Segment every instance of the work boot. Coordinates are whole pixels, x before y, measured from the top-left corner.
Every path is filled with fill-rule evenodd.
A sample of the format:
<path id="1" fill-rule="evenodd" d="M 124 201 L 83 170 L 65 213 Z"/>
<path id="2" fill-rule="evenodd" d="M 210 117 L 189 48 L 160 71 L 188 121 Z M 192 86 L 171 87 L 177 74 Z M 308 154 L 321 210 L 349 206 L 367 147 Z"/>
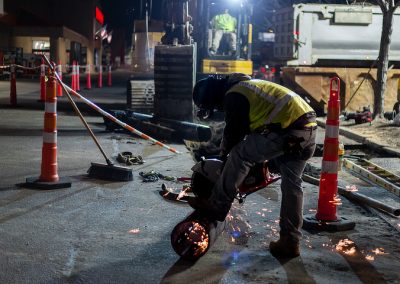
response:
<path id="1" fill-rule="evenodd" d="M 290 240 L 287 236 L 281 236 L 279 240 L 277 241 L 271 241 L 269 245 L 269 249 L 271 254 L 277 258 L 293 258 L 299 256 L 300 254 L 299 242 L 297 241 Z"/>
<path id="2" fill-rule="evenodd" d="M 205 199 L 196 197 L 194 198 L 189 198 L 188 201 L 189 205 L 200 213 L 209 218 L 212 219 L 219 221 L 224 221 L 228 212 L 224 212 L 213 206 Z"/>

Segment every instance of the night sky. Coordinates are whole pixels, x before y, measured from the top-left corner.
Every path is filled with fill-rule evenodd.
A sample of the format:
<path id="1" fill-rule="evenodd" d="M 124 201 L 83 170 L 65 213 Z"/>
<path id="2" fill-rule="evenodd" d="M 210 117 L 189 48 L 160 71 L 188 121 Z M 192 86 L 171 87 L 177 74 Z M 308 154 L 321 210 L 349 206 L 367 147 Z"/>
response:
<path id="1" fill-rule="evenodd" d="M 161 13 L 163 0 L 100 0 L 101 6 L 105 19 L 105 24 L 107 24 L 107 30 L 111 31 L 112 30 L 121 28 L 125 30 L 125 38 L 127 42 L 131 42 L 133 27 L 134 20 L 139 20 L 145 18 L 145 11 L 146 1 L 148 4 L 148 6 L 152 8 L 149 14 L 152 19 L 162 19 Z"/>
<path id="2" fill-rule="evenodd" d="M 128 27 L 133 25 L 133 20 L 144 19 L 145 15 L 145 5 L 147 1 L 149 7 L 151 6 L 150 16 L 154 19 L 161 19 L 161 7 L 163 0 L 119 0 L 115 1 L 111 0 L 100 0 L 100 1 L 105 18 L 105 23 L 111 28 L 124 27 Z"/>

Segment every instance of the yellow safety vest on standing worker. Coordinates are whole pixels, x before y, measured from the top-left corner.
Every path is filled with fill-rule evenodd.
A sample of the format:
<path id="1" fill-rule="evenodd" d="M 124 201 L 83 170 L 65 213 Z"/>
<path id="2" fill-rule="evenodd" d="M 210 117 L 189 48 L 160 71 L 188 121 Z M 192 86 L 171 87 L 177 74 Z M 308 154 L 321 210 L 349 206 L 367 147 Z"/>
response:
<path id="1" fill-rule="evenodd" d="M 236 19 L 230 15 L 226 13 L 218 15 L 217 15 L 213 18 L 212 22 L 213 26 L 211 26 L 215 29 L 219 30 L 223 30 L 227 32 L 235 32 L 236 28 Z"/>
<path id="2" fill-rule="evenodd" d="M 304 114 L 314 111 L 300 96 L 288 89 L 280 85 L 267 81 L 253 79 L 255 80 L 241 81 L 228 90 L 227 94 L 233 92 L 242 94 L 248 99 L 250 106 L 249 115 L 250 127 L 250 131 L 254 132 L 266 127 L 264 125 L 279 124 L 282 129 L 289 127 L 294 122 Z M 309 126 L 314 126 L 314 124 Z"/>

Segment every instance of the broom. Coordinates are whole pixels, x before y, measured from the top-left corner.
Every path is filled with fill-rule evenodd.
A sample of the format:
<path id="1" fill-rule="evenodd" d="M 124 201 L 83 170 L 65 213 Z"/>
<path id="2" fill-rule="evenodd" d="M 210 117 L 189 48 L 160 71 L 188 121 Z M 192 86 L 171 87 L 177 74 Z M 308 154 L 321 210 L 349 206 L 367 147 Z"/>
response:
<path id="1" fill-rule="evenodd" d="M 55 76 L 58 82 L 63 88 L 66 93 L 67 97 L 69 101 L 72 105 L 76 113 L 79 117 L 91 136 L 95 143 L 106 160 L 106 164 L 95 163 L 91 163 L 91 166 L 87 172 L 90 177 L 102 179 L 106 180 L 123 181 L 133 181 L 133 176 L 132 169 L 118 166 L 114 165 L 108 157 L 91 129 L 84 118 L 77 106 L 73 100 L 64 84 L 55 70 L 53 64 L 51 64 L 47 57 L 43 55 L 45 61 Z"/>

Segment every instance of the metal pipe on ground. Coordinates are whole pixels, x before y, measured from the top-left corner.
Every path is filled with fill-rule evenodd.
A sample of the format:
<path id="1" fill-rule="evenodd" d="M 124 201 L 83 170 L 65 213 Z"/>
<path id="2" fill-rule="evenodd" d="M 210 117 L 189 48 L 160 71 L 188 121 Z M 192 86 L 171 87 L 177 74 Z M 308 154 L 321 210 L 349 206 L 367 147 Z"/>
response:
<path id="1" fill-rule="evenodd" d="M 176 149 L 165 144 L 149 136 L 127 124 L 121 121 L 107 112 L 102 109 L 95 104 L 78 93 L 65 84 L 62 85 L 75 96 L 82 100 L 82 101 L 88 105 L 93 109 L 98 112 L 112 121 L 116 123 L 125 129 L 137 135 L 146 140 L 149 140 L 161 147 L 165 148 L 174 153 L 179 154 L 180 152 L 176 150 Z"/>
<path id="2" fill-rule="evenodd" d="M 347 198 L 350 200 L 358 202 L 367 205 L 371 207 L 385 212 L 395 216 L 400 216 L 400 208 L 395 208 L 385 204 L 377 200 L 371 198 L 360 193 L 355 192 L 346 190 L 345 188 L 338 186 L 338 193 Z M 306 174 L 303 174 L 302 179 L 307 182 L 315 185 L 319 185 L 319 179 L 313 177 Z"/>
<path id="3" fill-rule="evenodd" d="M 191 122 L 155 117 L 152 115 L 142 113 L 134 112 L 130 110 L 122 111 L 124 110 L 113 110 L 109 112 L 119 119 L 129 124 L 133 124 L 149 130 L 160 128 L 159 134 L 161 135 L 163 139 L 186 140 L 205 142 L 210 140 L 212 135 L 211 128 L 208 126 Z M 117 126 L 116 124 L 105 120 L 106 128 L 113 131 Z M 164 133 L 162 127 L 169 128 L 169 132 Z"/>
<path id="4" fill-rule="evenodd" d="M 175 252 L 184 259 L 191 260 L 195 260 L 203 256 L 214 243 L 225 228 L 225 222 L 220 222 L 215 220 L 211 220 L 195 211 L 175 226 L 171 234 L 171 244 Z"/>

